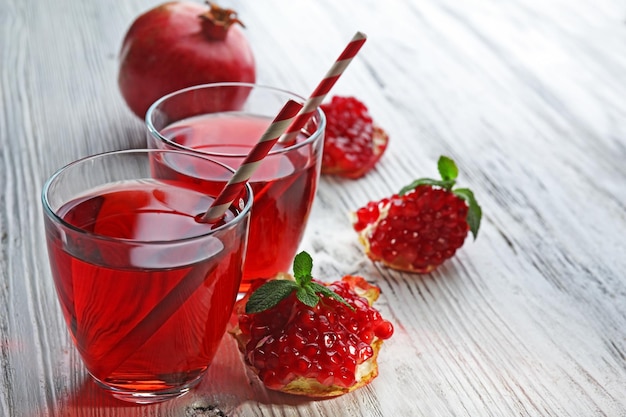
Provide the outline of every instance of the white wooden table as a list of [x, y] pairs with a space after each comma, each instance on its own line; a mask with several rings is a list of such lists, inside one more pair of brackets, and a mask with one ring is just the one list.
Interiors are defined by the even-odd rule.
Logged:
[[[392, 0], [281, 0], [221, 2], [238, 9], [257, 59], [258, 81], [308, 95], [355, 31], [366, 32], [369, 41], [331, 93], [356, 96], [367, 104], [376, 121], [390, 133], [390, 147], [376, 170], [358, 181], [322, 178], [303, 248], [314, 254], [316, 275], [325, 280], [358, 273], [382, 287], [379, 309], [396, 325], [395, 335], [382, 347], [379, 378], [355, 393], [324, 401], [311, 401], [267, 391], [246, 371], [232, 340], [226, 337], [206, 379], [191, 394], [165, 404], [137, 407], [111, 400], [90, 381], [66, 331], [48, 270], [39, 193], [44, 180], [61, 165], [92, 153], [145, 145], [143, 125], [127, 108], [117, 88], [117, 53], [126, 29], [138, 14], [158, 4], [153, 0], [97, 1], [0, 0], [0, 416], [56, 417], [61, 416], [212, 416], [214, 407], [231, 416], [626, 416], [626, 3], [622, 0]], [[417, 177], [436, 175], [435, 163], [440, 154], [450, 155], [460, 165], [460, 185], [472, 187], [485, 212], [478, 240], [468, 239], [456, 257], [431, 274], [421, 276], [393, 271], [370, 263], [362, 254], [346, 212], [394, 192]]]

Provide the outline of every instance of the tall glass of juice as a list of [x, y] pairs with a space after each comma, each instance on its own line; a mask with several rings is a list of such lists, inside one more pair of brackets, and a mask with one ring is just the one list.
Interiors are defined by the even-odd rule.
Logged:
[[[272, 87], [241, 83], [216, 83], [191, 87], [170, 94], [158, 100], [149, 109], [146, 116], [149, 148], [186, 150], [210, 157], [236, 169], [259, 139], [278, 112], [289, 98], [303, 103], [303, 98], [287, 91]], [[289, 143], [276, 143], [249, 180], [255, 196], [251, 215], [248, 250], [240, 292], [246, 291], [252, 279], [273, 277], [276, 273], [289, 270], [304, 233], [316, 191], [320, 172], [325, 124], [324, 113], [318, 109], [299, 133], [295, 140]]]
[[210, 364], [223, 335], [237, 295], [242, 275], [252, 197], [251, 187], [246, 187], [220, 221], [213, 224], [201, 223], [200, 219], [233, 172], [232, 168], [198, 155], [178, 151], [145, 149], [112, 152], [93, 156], [71, 163], [58, 171], [45, 183], [42, 193], [46, 237], [51, 270], [60, 304], [72, 339], [88, 371], [97, 383], [120, 399], [137, 403], [159, 402], [182, 395], [199, 382]]

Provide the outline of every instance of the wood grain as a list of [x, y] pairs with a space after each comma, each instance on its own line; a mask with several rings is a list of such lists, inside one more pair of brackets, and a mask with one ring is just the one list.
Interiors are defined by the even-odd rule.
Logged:
[[[325, 401], [310, 401], [266, 391], [244, 367], [232, 339], [226, 336], [206, 379], [191, 394], [165, 404], [135, 408], [110, 399], [90, 381], [66, 331], [48, 270], [39, 195], [44, 180], [58, 167], [83, 156], [109, 150], [144, 146], [144, 126], [126, 107], [117, 88], [117, 53], [126, 29], [138, 14], [159, 3], [149, 0], [115, 2], [64, 0], [0, 0], [0, 416], [210, 416], [213, 406], [232, 416], [626, 416], [626, 53], [626, 4], [621, 0], [490, 1], [486, 0], [312, 1], [222, 2], [238, 9], [256, 56], [259, 83], [281, 86], [307, 97], [356, 29], [368, 34], [368, 41], [331, 93], [360, 97], [391, 137], [390, 147], [375, 171], [357, 181], [323, 177], [302, 248], [314, 254], [316, 275], [329, 280], [345, 274], [361, 274], [382, 287], [380, 309], [396, 326], [396, 334], [382, 347], [379, 378], [356, 393]], [[436, 175], [435, 162], [440, 154], [450, 155], [460, 165], [460, 183], [473, 189], [485, 213], [477, 241], [468, 240], [455, 257], [431, 274], [420, 276], [390, 270], [367, 261], [351, 228], [348, 213], [369, 201], [391, 194], [417, 177]]]

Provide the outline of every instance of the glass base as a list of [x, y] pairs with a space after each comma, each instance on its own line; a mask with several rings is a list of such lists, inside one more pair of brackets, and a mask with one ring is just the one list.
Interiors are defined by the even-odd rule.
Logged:
[[117, 386], [112, 386], [105, 383], [92, 376], [96, 384], [111, 394], [113, 397], [123, 401], [138, 404], [152, 404], [167, 401], [184, 395], [191, 391], [201, 380], [204, 374], [204, 373], [193, 380], [181, 386], [160, 390], [151, 391], [135, 390], [126, 390]]

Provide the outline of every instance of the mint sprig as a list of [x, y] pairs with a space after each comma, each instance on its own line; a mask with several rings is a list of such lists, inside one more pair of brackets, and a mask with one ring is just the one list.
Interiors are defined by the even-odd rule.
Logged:
[[313, 263], [311, 257], [307, 252], [303, 251], [296, 255], [293, 265], [294, 281], [290, 280], [270, 280], [259, 287], [256, 291], [252, 293], [245, 306], [245, 310], [248, 314], [261, 312], [272, 308], [295, 291], [297, 300], [310, 307], [316, 306], [320, 300], [320, 295], [326, 296], [334, 299], [342, 303], [354, 311], [354, 309], [345, 299], [334, 292], [327, 287], [313, 281], [312, 272]]
[[420, 185], [427, 185], [439, 187], [451, 192], [468, 203], [468, 212], [466, 220], [472, 233], [474, 239], [476, 239], [480, 225], [482, 214], [482, 210], [476, 200], [472, 191], [466, 188], [459, 188], [453, 189], [458, 175], [458, 168], [456, 164], [451, 158], [444, 156], [440, 156], [438, 163], [438, 169], [441, 179], [421, 178], [414, 181], [400, 190], [398, 194], [402, 196], [411, 191]]

